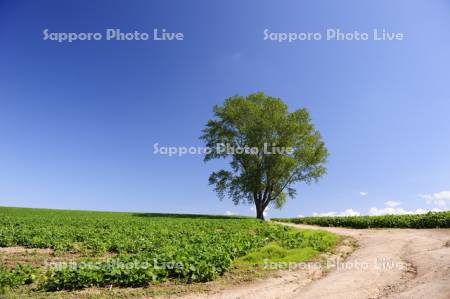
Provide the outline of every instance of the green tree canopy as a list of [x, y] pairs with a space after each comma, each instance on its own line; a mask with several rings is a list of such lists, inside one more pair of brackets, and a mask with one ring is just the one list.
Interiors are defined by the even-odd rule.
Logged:
[[325, 163], [328, 153], [319, 133], [314, 127], [306, 109], [299, 109], [290, 113], [287, 106], [281, 99], [267, 96], [263, 93], [254, 93], [246, 97], [234, 96], [225, 100], [223, 106], [215, 106], [213, 110], [215, 118], [208, 121], [201, 137], [208, 149], [204, 157], [205, 161], [220, 158], [229, 158], [231, 170], [219, 170], [212, 173], [209, 178], [209, 182], [222, 200], [226, 196], [230, 197], [236, 205], [243, 203], [255, 204], [258, 219], [264, 219], [264, 211], [270, 204], [277, 208], [281, 208], [288, 197], [295, 198], [296, 191], [292, 186], [299, 181], [309, 183], [317, 180], [326, 173]]

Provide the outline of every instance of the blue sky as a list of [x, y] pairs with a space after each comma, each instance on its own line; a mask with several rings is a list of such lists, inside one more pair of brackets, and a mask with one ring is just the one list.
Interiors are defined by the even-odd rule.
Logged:
[[[450, 208], [450, 143], [450, 78], [450, 3], [446, 1], [284, 1], [83, 1], [0, 1], [0, 205], [99, 210], [222, 214], [227, 212], [251, 215], [250, 206], [234, 206], [229, 200], [219, 201], [206, 181], [210, 172], [226, 165], [223, 161], [204, 164], [201, 156], [170, 157], [153, 154], [153, 144], [172, 146], [200, 146], [199, 135], [208, 118], [212, 117], [212, 106], [235, 94], [245, 95], [257, 91], [283, 98], [292, 110], [302, 107], [308, 108], [330, 151], [327, 174], [317, 185], [297, 185], [298, 196], [279, 211], [269, 210], [269, 217], [305, 215], [350, 210], [365, 214], [382, 213], [387, 208], [394, 212]], [[140, 41], [89, 41], [66, 43], [42, 40], [45, 27], [52, 32], [103, 32], [107, 28], [118, 28], [124, 31], [150, 32], [155, 28], [184, 33], [184, 40], [172, 42]], [[263, 40], [265, 28], [273, 32], [323, 32], [328, 28], [339, 28], [343, 31], [371, 32], [375, 28], [404, 33], [404, 41], [301, 41], [285, 43]]]

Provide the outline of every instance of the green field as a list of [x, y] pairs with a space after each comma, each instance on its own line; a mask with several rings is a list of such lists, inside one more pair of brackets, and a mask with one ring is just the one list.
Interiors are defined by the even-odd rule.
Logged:
[[273, 219], [271, 220], [282, 222], [287, 222], [299, 224], [306, 224], [333, 227], [367, 228], [415, 228], [419, 229], [426, 228], [450, 228], [450, 211], [445, 212], [430, 212], [426, 214], [414, 215], [395, 215], [373, 216], [351, 216], [313, 217], [287, 218]]
[[[325, 232], [294, 229], [249, 218], [217, 216], [100, 212], [13, 208], [1, 207], [0, 212], [0, 247], [15, 249], [10, 251], [0, 251], [1, 262], [0, 271], [0, 289], [6, 292], [29, 285], [26, 288], [39, 292], [49, 292], [63, 290], [75, 290], [90, 287], [150, 287], [159, 283], [173, 281], [184, 284], [214, 280], [233, 268], [237, 264], [259, 264], [263, 258], [301, 261], [314, 257], [317, 253], [329, 250], [338, 242], [338, 236]], [[36, 248], [35, 252], [19, 255], [16, 250], [25, 248]], [[273, 255], [274, 249], [278, 254]]]

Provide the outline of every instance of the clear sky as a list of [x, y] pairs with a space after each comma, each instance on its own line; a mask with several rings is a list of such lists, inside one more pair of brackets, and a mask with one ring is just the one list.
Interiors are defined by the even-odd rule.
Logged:
[[[316, 185], [297, 185], [298, 197], [288, 202], [282, 211], [269, 210], [269, 217], [305, 215], [330, 212], [382, 213], [386, 207], [398, 212], [450, 208], [450, 172], [450, 3], [446, 1], [259, 1], [169, 1], [10, 1], [0, 0], [0, 205], [101, 210], [222, 214], [227, 212], [251, 215], [250, 206], [234, 206], [229, 200], [219, 201], [207, 181], [210, 171], [227, 166], [222, 160], [204, 164], [200, 155], [172, 157], [153, 154], [153, 144], [172, 146], [201, 146], [199, 136], [215, 105], [235, 94], [245, 95], [257, 91], [282, 98], [292, 110], [307, 107], [329, 150], [328, 174]], [[184, 33], [184, 41], [77, 41], [72, 43], [44, 40], [42, 31], [47, 28], [52, 32], [103, 32], [107, 28], [118, 28], [124, 31], [152, 32], [154, 28]], [[298, 41], [290, 43], [264, 40], [264, 29], [274, 32], [323, 32], [329, 28], [338, 28], [346, 32], [370, 32], [376, 28], [405, 34], [404, 41]]]

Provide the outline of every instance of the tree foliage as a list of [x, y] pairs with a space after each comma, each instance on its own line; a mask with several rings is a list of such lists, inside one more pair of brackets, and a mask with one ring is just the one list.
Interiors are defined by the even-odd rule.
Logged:
[[[270, 204], [277, 208], [281, 208], [288, 197], [295, 197], [296, 191], [292, 186], [298, 182], [310, 183], [317, 180], [326, 173], [325, 163], [328, 153], [320, 134], [315, 128], [306, 109], [299, 109], [290, 113], [287, 106], [281, 99], [267, 96], [263, 93], [255, 93], [247, 96], [234, 96], [225, 100], [223, 106], [215, 106], [213, 110], [215, 118], [208, 121], [201, 137], [210, 150], [205, 154], [204, 161], [221, 158], [230, 158], [231, 170], [221, 170], [213, 172], [209, 178], [209, 182], [214, 188], [220, 199], [229, 196], [236, 205], [242, 203], [255, 204], [258, 218], [263, 219], [263, 212]], [[233, 149], [245, 148], [253, 149], [258, 151], [223, 151], [223, 145], [227, 145]]]

